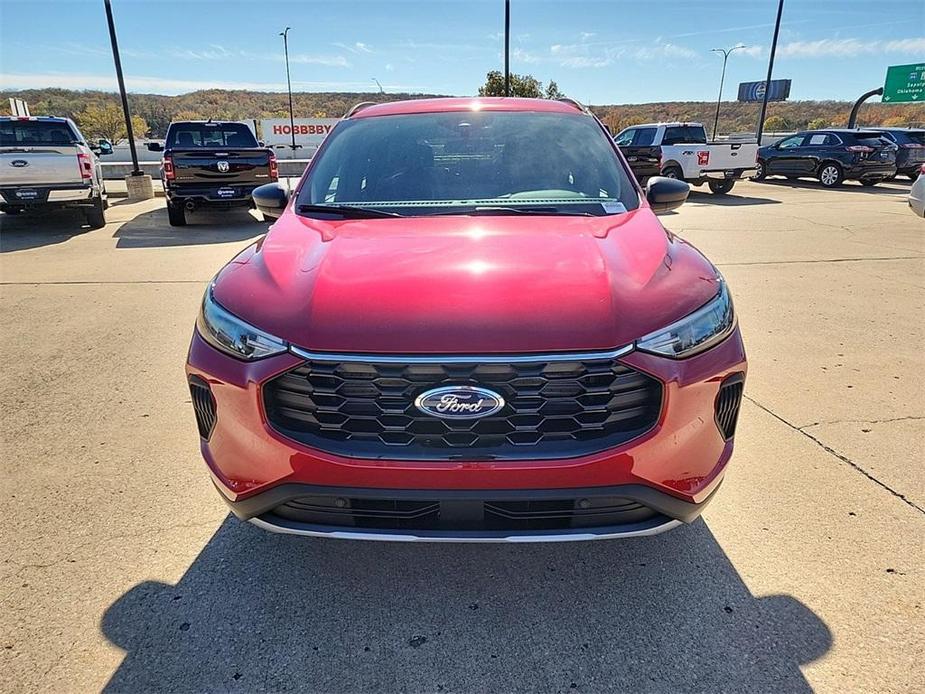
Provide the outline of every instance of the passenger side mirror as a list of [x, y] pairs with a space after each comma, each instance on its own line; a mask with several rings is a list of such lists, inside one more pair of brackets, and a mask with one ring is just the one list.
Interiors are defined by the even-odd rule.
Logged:
[[100, 138], [97, 149], [100, 156], [105, 156], [113, 154], [113, 148], [112, 144], [108, 141]]
[[164, 150], [164, 146], [158, 142], [150, 142], [146, 144], [147, 149], [152, 152], [160, 152]]
[[684, 181], [660, 176], [656, 176], [648, 179], [646, 187], [646, 198], [654, 213], [659, 214], [673, 210], [682, 205], [688, 197], [691, 187]]
[[252, 197], [256, 207], [263, 215], [274, 220], [279, 218], [288, 203], [289, 193], [284, 187], [277, 183], [270, 183], [255, 188], [252, 193]]

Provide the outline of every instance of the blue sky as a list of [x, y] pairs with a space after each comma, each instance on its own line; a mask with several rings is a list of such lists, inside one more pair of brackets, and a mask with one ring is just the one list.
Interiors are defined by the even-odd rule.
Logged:
[[[186, 0], [182, 2], [112, 0], [129, 91], [175, 94], [211, 87], [285, 91], [281, 30], [289, 24], [293, 89], [305, 91], [372, 91], [376, 77], [387, 91], [431, 92], [466, 95], [475, 93], [488, 70], [502, 67], [503, 0], [382, 0], [374, 2], [346, 0], [267, 2], [260, 0]], [[710, 48], [747, 45], [729, 59], [725, 97], [734, 100], [737, 82], [763, 79], [777, 2], [773, 0], [632, 1], [616, 0], [512, 0], [512, 71], [531, 73], [544, 82], [553, 78], [567, 95], [589, 103], [637, 103], [653, 101], [715, 99], [722, 60]], [[882, 83], [887, 65], [925, 61], [925, 2], [918, 0], [786, 0], [775, 77], [793, 79], [792, 99], [851, 99]], [[0, 88], [59, 87], [116, 90], [102, 0], [61, 2], [0, 0]]]

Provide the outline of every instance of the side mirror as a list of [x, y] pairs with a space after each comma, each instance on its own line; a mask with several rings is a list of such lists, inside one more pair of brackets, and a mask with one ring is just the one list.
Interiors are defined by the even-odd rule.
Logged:
[[258, 187], [253, 190], [252, 195], [253, 200], [257, 209], [265, 216], [272, 219], [278, 219], [288, 203], [289, 194], [285, 188], [277, 183], [270, 183]]
[[150, 142], [146, 144], [147, 149], [152, 152], [160, 152], [164, 150], [164, 146], [158, 142]]
[[113, 154], [113, 148], [112, 144], [108, 140], [100, 139], [98, 143], [98, 152], [100, 156], [105, 156]]
[[648, 178], [646, 186], [646, 198], [654, 213], [659, 214], [673, 210], [682, 205], [688, 197], [691, 188], [685, 181], [659, 176]]

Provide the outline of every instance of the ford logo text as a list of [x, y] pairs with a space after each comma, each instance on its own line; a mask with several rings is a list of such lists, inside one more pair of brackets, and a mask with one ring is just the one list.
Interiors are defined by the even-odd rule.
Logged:
[[433, 416], [448, 419], [464, 419], [484, 417], [498, 412], [504, 407], [505, 402], [502, 396], [495, 392], [484, 388], [472, 386], [448, 386], [429, 390], [419, 395], [415, 400], [415, 405], [420, 411]]

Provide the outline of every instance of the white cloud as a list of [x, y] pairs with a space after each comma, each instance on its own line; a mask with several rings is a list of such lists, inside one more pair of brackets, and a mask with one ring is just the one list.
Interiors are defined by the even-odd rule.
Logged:
[[183, 60], [222, 60], [238, 56], [240, 53], [231, 51], [220, 45], [214, 44], [202, 49], [195, 50], [191, 49], [171, 48], [167, 50], [168, 56]]
[[356, 42], [351, 45], [339, 42], [336, 42], [330, 45], [335, 46], [354, 54], [370, 54], [374, 53], [371, 47], [367, 44], [363, 42]]
[[549, 52], [551, 59], [562, 67], [575, 68], [600, 68], [609, 66], [621, 59], [626, 59], [643, 62], [661, 59], [682, 59], [689, 60], [700, 56], [698, 52], [683, 46], [659, 39], [649, 44], [633, 46], [613, 45], [605, 46], [595, 43], [557, 44], [550, 46]]
[[524, 63], [533, 64], [541, 62], [542, 58], [538, 55], [529, 51], [516, 47], [511, 52], [511, 57], [513, 61]]
[[822, 39], [814, 41], [794, 41], [782, 45], [777, 49], [780, 56], [813, 58], [824, 57], [852, 57], [862, 55], [891, 54], [898, 54], [919, 55], [925, 52], [925, 37], [916, 37], [903, 39], [885, 40], [865, 40], [854, 38], [832, 39]]
[[582, 32], [581, 31], [580, 36], [581, 41], [586, 41], [596, 36], [596, 32]]
[[737, 50], [737, 52], [752, 57], [759, 57], [763, 56], [764, 52], [764, 47], [760, 45], [755, 45], [751, 46], [746, 46]]
[[[290, 62], [297, 64], [313, 64], [331, 67], [342, 67], [346, 68], [351, 67], [350, 63], [344, 56], [334, 55], [323, 55], [298, 54], [290, 56]], [[283, 61], [283, 55], [278, 58]]]
[[583, 56], [573, 56], [564, 58], [560, 61], [560, 65], [564, 67], [575, 68], [598, 68], [605, 67], [613, 63], [613, 59], [603, 56], [599, 57]]

